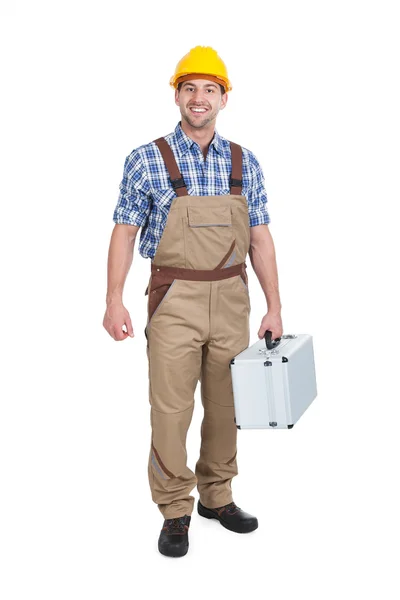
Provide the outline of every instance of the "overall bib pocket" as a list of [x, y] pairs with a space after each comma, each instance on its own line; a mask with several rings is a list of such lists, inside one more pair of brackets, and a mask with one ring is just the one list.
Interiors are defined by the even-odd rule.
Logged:
[[[215, 256], [224, 257], [229, 250], [235, 238], [232, 222], [231, 208], [229, 205], [215, 206], [200, 206], [187, 206], [187, 226], [185, 229], [186, 239], [187, 267], [197, 269], [211, 269], [215, 268]], [[206, 252], [208, 247], [213, 249], [212, 256]]]

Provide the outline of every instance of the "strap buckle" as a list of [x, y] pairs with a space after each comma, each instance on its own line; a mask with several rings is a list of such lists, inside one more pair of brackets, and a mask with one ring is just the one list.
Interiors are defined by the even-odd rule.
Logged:
[[242, 187], [243, 183], [243, 180], [241, 179], [236, 179], [231, 177], [233, 176], [230, 176], [229, 181], [230, 187]]
[[175, 190], [179, 188], [183, 188], [186, 187], [183, 177], [178, 178], [173, 180], [171, 178], [170, 180], [174, 189]]

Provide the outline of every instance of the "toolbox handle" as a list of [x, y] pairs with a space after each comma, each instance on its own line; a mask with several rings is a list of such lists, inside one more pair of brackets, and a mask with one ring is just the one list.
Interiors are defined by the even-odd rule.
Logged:
[[272, 340], [272, 333], [270, 330], [266, 330], [265, 334], [264, 335], [265, 340], [267, 349], [269, 350], [273, 349], [279, 344], [281, 339], [280, 337], [275, 339], [276, 340]]

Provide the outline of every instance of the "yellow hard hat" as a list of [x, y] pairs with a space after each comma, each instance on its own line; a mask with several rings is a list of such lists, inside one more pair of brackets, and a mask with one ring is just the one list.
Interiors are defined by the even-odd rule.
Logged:
[[228, 78], [227, 70], [225, 64], [214, 49], [208, 46], [196, 46], [189, 51], [177, 64], [174, 75], [170, 78], [170, 85], [176, 88], [180, 82], [190, 79], [202, 78], [209, 79], [218, 83], [224, 87], [226, 92], [233, 90], [231, 84]]

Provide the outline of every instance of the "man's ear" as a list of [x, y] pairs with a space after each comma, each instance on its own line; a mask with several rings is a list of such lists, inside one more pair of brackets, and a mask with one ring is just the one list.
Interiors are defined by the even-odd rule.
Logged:
[[221, 104], [220, 109], [226, 108], [225, 107], [228, 101], [228, 93], [224, 93], [221, 98]]
[[177, 88], [175, 91], [175, 104], [179, 106], [179, 92]]

